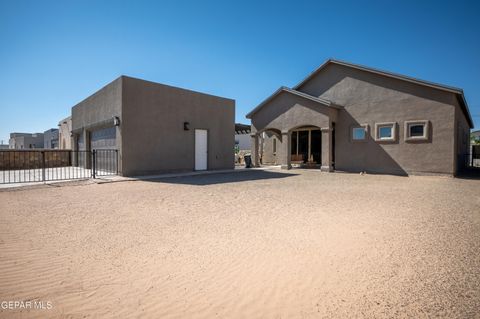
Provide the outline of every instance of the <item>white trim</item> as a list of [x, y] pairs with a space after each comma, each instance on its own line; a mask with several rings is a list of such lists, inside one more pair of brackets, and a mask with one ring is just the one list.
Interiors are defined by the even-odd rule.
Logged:
[[[381, 123], [375, 123], [375, 134], [374, 132], [375, 141], [380, 142], [395, 142], [396, 140], [396, 122], [383, 122]], [[391, 127], [391, 137], [385, 138], [381, 138], [379, 135], [379, 129], [382, 127]]]
[[[409, 142], [410, 141], [427, 141], [429, 138], [429, 121], [427, 120], [410, 120], [404, 122], [404, 137], [405, 141]], [[411, 136], [410, 133], [410, 126], [412, 126], [413, 125], [423, 125], [423, 135], [421, 136]]]

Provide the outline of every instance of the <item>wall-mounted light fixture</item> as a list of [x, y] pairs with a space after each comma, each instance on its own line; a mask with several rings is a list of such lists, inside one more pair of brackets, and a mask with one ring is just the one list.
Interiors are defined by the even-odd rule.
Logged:
[[120, 120], [118, 116], [114, 116], [113, 118], [113, 122], [114, 126], [120, 126]]
[[188, 122], [184, 122], [183, 125], [185, 131], [188, 131], [189, 129], [189, 127], [190, 123]]

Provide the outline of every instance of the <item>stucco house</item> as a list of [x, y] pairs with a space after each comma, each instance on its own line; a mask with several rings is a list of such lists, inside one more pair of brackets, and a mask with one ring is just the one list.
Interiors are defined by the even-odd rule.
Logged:
[[44, 133], [23, 133], [15, 132], [10, 134], [9, 145], [9, 149], [42, 149], [44, 146]]
[[230, 169], [234, 167], [234, 122], [235, 104], [234, 100], [188, 90], [125, 76], [121, 76], [72, 108], [72, 120], [73, 150], [88, 151], [99, 149], [118, 149], [118, 173], [124, 176], [133, 176], [182, 171], [203, 170]]
[[278, 164], [288, 170], [294, 165], [317, 167], [324, 171], [370, 172], [406, 175], [411, 174], [434, 174], [455, 175], [464, 163], [464, 156], [469, 151], [469, 133], [473, 123], [462, 89], [455, 88], [346, 62], [330, 59], [322, 65], [293, 88], [281, 87], [246, 115], [252, 121], [252, 159], [255, 166], [261, 163]]
[[235, 146], [236, 150], [243, 151], [243, 150], [248, 151], [251, 149], [251, 140], [250, 136], [251, 130], [251, 126], [246, 124], [236, 123], [235, 126]]
[[46, 149], [58, 149], [59, 141], [59, 130], [55, 128], [51, 128], [51, 129], [44, 131], [43, 135], [44, 137], [44, 144], [43, 148]]
[[471, 142], [478, 143], [480, 143], [480, 130], [475, 130], [477, 131], [472, 131], [470, 136], [471, 140]]

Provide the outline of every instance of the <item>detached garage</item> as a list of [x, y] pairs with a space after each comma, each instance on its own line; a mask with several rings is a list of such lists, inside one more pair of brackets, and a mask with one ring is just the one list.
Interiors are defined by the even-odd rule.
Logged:
[[210, 95], [129, 77], [122, 76], [106, 86], [72, 108], [72, 123], [73, 149], [78, 151], [111, 150], [118, 152], [118, 172], [124, 176], [136, 176], [172, 172], [199, 170], [231, 169], [234, 165], [234, 124], [235, 100]]

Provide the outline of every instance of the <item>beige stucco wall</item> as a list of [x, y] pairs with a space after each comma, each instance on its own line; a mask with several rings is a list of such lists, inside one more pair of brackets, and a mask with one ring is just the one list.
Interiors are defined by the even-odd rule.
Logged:
[[[269, 132], [265, 132], [264, 137], [261, 141], [262, 143], [262, 164], [277, 165], [281, 164], [280, 163], [277, 157], [277, 153], [281, 148], [281, 145], [282, 141], [279, 137]], [[273, 140], [276, 140], [276, 148], [277, 152], [275, 153], [273, 151]]]
[[122, 83], [123, 77], [118, 78], [76, 105], [72, 109], [72, 130], [77, 131], [81, 129], [103, 121], [107, 121], [111, 120], [113, 116], [121, 116], [122, 92]]
[[[363, 171], [376, 173], [405, 174], [437, 174], [454, 175], [457, 170], [457, 155], [467, 152], [467, 143], [463, 143], [464, 136], [469, 129], [467, 120], [459, 105], [456, 94], [445, 91], [336, 64], [330, 64], [296, 90], [310, 95], [323, 98], [343, 107], [339, 110], [320, 106], [316, 103], [284, 93], [278, 95], [252, 116], [252, 131], [260, 131], [264, 129], [271, 129], [282, 131], [305, 125], [328, 127], [335, 122], [335, 169], [354, 172]], [[405, 121], [425, 120], [429, 122], [428, 141], [405, 141]], [[396, 140], [392, 142], [375, 141], [375, 123], [396, 122]], [[362, 125], [368, 125], [367, 141], [357, 142], [351, 140], [351, 127]], [[266, 141], [265, 151], [269, 152], [269, 141]], [[264, 154], [264, 158], [270, 160], [270, 154]]]
[[[194, 151], [195, 135], [195, 129], [208, 129], [208, 161], [207, 166], [208, 170], [223, 169], [230, 169], [234, 167], [234, 123], [235, 101], [233, 100], [141, 80], [123, 76], [122, 125], [123, 175], [141, 175], [177, 171], [190, 171], [194, 169], [195, 157]], [[184, 131], [184, 122], [189, 122], [189, 131]]]
[[[234, 100], [214, 96], [133, 78], [122, 76], [109, 84], [72, 108], [72, 128], [77, 140], [83, 140], [80, 148], [89, 149], [91, 131], [114, 126], [113, 117], [119, 117], [120, 125], [116, 127], [116, 149], [118, 149], [119, 171], [123, 176], [147, 175], [167, 172], [190, 171], [194, 169], [195, 157], [195, 128], [208, 130], [208, 149], [207, 170], [234, 168], [234, 122], [235, 104]], [[189, 131], [184, 131], [184, 122], [189, 122]]]
[[279, 133], [291, 130], [301, 126], [315, 126], [328, 128], [331, 124], [331, 121], [336, 121], [337, 110], [335, 109], [324, 107], [313, 101], [284, 92], [282, 92], [275, 97], [267, 104], [255, 113], [252, 119], [252, 132], [259, 132], [268, 129], [275, 129]]

